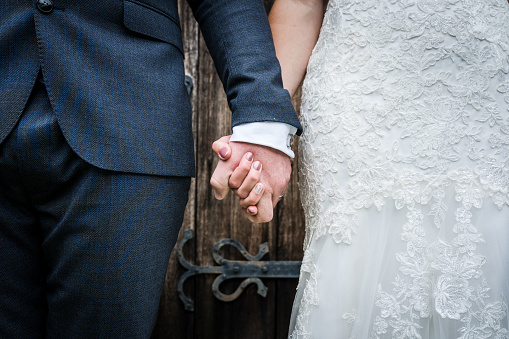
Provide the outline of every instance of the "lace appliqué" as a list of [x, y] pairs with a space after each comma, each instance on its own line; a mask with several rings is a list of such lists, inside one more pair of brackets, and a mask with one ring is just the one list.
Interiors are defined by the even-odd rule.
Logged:
[[[509, 205], [509, 122], [508, 114], [509, 102], [509, 37], [508, 5], [504, 0], [330, 0], [319, 38], [309, 63], [303, 90], [301, 119], [305, 132], [300, 140], [300, 187], [306, 219], [305, 250], [317, 238], [328, 236], [342, 246], [354, 243], [359, 221], [359, 211], [374, 207], [380, 211], [388, 202], [408, 211], [407, 222], [402, 226], [401, 240], [406, 243], [406, 251], [397, 254], [401, 274], [395, 278], [392, 293], [386, 292], [380, 285], [376, 306], [381, 310], [372, 323], [372, 338], [389, 335], [395, 338], [420, 338], [418, 326], [414, 320], [437, 314], [442, 317], [456, 320], [464, 324], [457, 336], [463, 338], [508, 338], [508, 331], [499, 324], [507, 315], [507, 305], [497, 296], [490, 296], [489, 282], [483, 278], [484, 257], [475, 251], [482, 237], [469, 220], [473, 210], [491, 202], [501, 209]], [[318, 302], [316, 280], [308, 279], [300, 282], [310, 294], [301, 302], [296, 328], [291, 338], [311, 338], [306, 326], [306, 313]], [[444, 219], [453, 212], [455, 219], [453, 240], [426, 241], [422, 219], [431, 217], [436, 228], [444, 227]], [[444, 200], [446, 189], [453, 187], [458, 205], [453, 209]], [[341, 321], [354, 321], [350, 316]]]
[[319, 273], [318, 267], [314, 264], [314, 254], [313, 250], [309, 250], [304, 253], [301, 269], [301, 274], [299, 278], [299, 284], [305, 284], [302, 297], [301, 306], [297, 315], [296, 327], [289, 337], [289, 339], [311, 339], [312, 337], [310, 332], [306, 330], [305, 324], [311, 312], [311, 307], [315, 306], [319, 304], [318, 293], [318, 285], [317, 281]]
[[509, 332], [501, 324], [507, 316], [507, 306], [502, 295], [499, 300], [490, 301], [488, 282], [483, 278], [482, 268], [486, 261], [484, 256], [476, 254], [476, 245], [484, 241], [471, 222], [471, 208], [481, 208], [479, 196], [473, 200], [468, 199], [472, 192], [479, 191], [480, 183], [476, 182], [472, 173], [464, 168], [449, 175], [450, 183], [456, 185], [456, 200], [462, 202], [462, 206], [456, 209], [455, 214], [456, 223], [452, 230], [456, 235], [451, 244], [439, 239], [429, 244], [424, 237], [425, 231], [422, 224], [425, 217], [418, 207], [408, 208], [408, 221], [403, 227], [401, 238], [407, 245], [406, 252], [396, 253], [397, 260], [400, 264], [400, 272], [404, 275], [397, 275], [393, 283], [392, 294], [384, 291], [381, 285], [378, 286], [376, 305], [380, 310], [380, 314], [376, 316], [370, 338], [380, 338], [390, 332], [392, 338], [421, 338], [419, 331], [422, 327], [417, 320], [437, 316], [462, 322], [463, 326], [459, 329], [458, 338], [507, 338]]

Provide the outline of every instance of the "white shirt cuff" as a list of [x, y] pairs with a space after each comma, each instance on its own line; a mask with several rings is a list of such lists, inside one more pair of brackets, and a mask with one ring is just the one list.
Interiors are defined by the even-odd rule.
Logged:
[[233, 127], [233, 132], [230, 141], [244, 142], [266, 146], [276, 149], [288, 155], [290, 158], [294, 158], [294, 153], [291, 149], [293, 138], [298, 128], [288, 124], [280, 122], [274, 122], [264, 121], [262, 122], [256, 122], [246, 123]]

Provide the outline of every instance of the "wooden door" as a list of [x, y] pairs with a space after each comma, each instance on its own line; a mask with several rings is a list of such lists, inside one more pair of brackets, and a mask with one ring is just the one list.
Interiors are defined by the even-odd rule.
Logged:
[[[187, 242], [183, 251], [187, 260], [195, 265], [206, 266], [215, 266], [212, 256], [212, 248], [219, 239], [230, 238], [237, 240], [252, 254], [257, 254], [260, 243], [267, 242], [270, 251], [262, 260], [297, 261], [302, 259], [302, 246], [304, 235], [304, 220], [297, 188], [297, 158], [293, 164], [293, 174], [284, 198], [278, 205], [272, 222], [263, 224], [252, 224], [243, 216], [238, 207], [238, 201], [231, 193], [227, 199], [220, 201], [215, 200], [209, 180], [218, 159], [211, 151], [212, 142], [222, 136], [230, 133], [230, 114], [223, 89], [196, 22], [185, 0], [180, 0], [180, 14], [185, 45], [185, 61], [187, 74], [192, 78], [194, 85], [190, 96], [193, 109], [193, 124], [197, 162], [197, 172], [192, 184], [185, 219], [179, 238], [181, 242], [184, 230], [194, 230], [195, 237]], [[187, 270], [179, 264], [175, 248], [170, 261], [153, 338], [228, 338], [255, 339], [286, 338], [293, 299], [298, 279], [263, 279], [268, 289], [266, 298], [259, 296], [255, 285], [250, 285], [236, 300], [229, 302], [220, 301], [212, 294], [212, 284], [217, 275], [199, 275], [187, 280], [183, 291], [194, 301], [195, 311], [186, 311], [177, 293], [177, 281]], [[227, 245], [222, 251], [224, 258], [243, 260], [237, 250]], [[239, 285], [240, 280], [225, 281], [220, 289], [226, 293], [232, 293]], [[270, 8], [273, 0], [265, 0], [266, 9]], [[298, 108], [300, 94], [293, 103]], [[297, 154], [295, 141], [294, 150]]]

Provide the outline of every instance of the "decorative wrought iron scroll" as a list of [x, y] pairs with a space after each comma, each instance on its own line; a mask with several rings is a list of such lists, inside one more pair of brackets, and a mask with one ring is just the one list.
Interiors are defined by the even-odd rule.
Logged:
[[[235, 300], [244, 290], [250, 284], [257, 284], [257, 294], [265, 298], [267, 294], [267, 288], [262, 282], [261, 278], [298, 278], [301, 264], [301, 261], [260, 261], [269, 251], [268, 244], [264, 243], [259, 246], [259, 252], [254, 256], [249, 253], [240, 243], [232, 239], [223, 239], [217, 242], [214, 246], [212, 255], [215, 261], [219, 266], [195, 266], [184, 259], [183, 248], [187, 241], [194, 237], [194, 230], [186, 230], [182, 239], [177, 248], [179, 261], [187, 270], [180, 278], [178, 284], [178, 291], [179, 297], [183, 303], [186, 310], [190, 311], [194, 311], [194, 301], [185, 295], [183, 287], [186, 279], [199, 274], [218, 274], [212, 285], [212, 290], [215, 297], [220, 300], [227, 302]], [[247, 261], [237, 260], [228, 260], [223, 258], [220, 253], [221, 248], [225, 245], [230, 245], [238, 249], [241, 254], [247, 259]], [[228, 294], [221, 292], [219, 288], [222, 282], [235, 278], [245, 278], [234, 293]]]

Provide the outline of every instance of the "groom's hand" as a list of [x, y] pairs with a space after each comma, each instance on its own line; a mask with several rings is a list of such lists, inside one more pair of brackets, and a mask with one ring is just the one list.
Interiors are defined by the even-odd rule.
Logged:
[[263, 164], [263, 169], [259, 181], [264, 187], [263, 194], [254, 210], [257, 215], [253, 215], [253, 208], [243, 208], [249, 219], [254, 222], [267, 222], [273, 219], [273, 210], [285, 190], [290, 179], [291, 171], [291, 167], [290, 158], [285, 154], [279, 151], [269, 147], [254, 144], [238, 142], [233, 142], [229, 143], [231, 153], [227, 147], [220, 147], [222, 145], [228, 144], [229, 137], [223, 137], [214, 143], [214, 149], [222, 159], [228, 159], [219, 162], [211, 178], [210, 182], [215, 191], [216, 198], [220, 200], [225, 198], [230, 188], [237, 189], [236, 194], [242, 199], [246, 198], [249, 192], [242, 187], [245, 178], [249, 171], [245, 161], [241, 166], [241, 161], [245, 154], [249, 152], [253, 153], [253, 158]]

